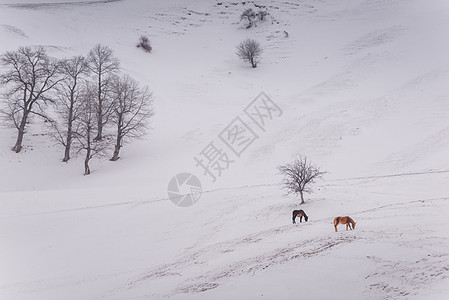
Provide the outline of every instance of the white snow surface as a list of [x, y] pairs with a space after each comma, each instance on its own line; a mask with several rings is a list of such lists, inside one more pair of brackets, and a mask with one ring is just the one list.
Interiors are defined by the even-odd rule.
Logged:
[[[449, 3], [444, 0], [290, 0], [242, 1], [118, 0], [114, 1], [24, 0], [0, 0], [0, 53], [23, 46], [43, 45], [54, 58], [84, 55], [98, 42], [110, 47], [121, 61], [122, 70], [153, 90], [155, 114], [150, 136], [125, 146], [117, 163], [95, 158], [90, 176], [83, 176], [82, 154], [62, 164], [63, 149], [50, 139], [42, 121], [34, 118], [28, 125], [22, 153], [11, 152], [17, 131], [3, 125], [0, 129], [0, 300], [44, 299], [292, 299], [449, 299]], [[263, 91], [284, 111], [267, 124], [265, 132], [255, 127], [258, 138], [239, 158], [227, 150], [217, 137], [236, 116], [244, 118], [243, 109]], [[276, 166], [294, 159], [304, 154], [327, 173], [300, 207], [297, 197], [285, 195]], [[194, 172], [202, 182], [203, 193], [197, 205], [186, 208], [176, 207], [167, 197], [167, 183], [180, 172]], [[212, 140], [235, 160], [214, 183], [196, 166], [194, 159]], [[255, 70], [236, 56], [235, 46], [248, 36], [259, 41], [264, 49], [260, 64]], [[244, 29], [239, 17], [244, 8], [255, 8], [254, 3], [267, 6], [271, 18], [252, 29]], [[357, 223], [355, 231], [335, 230], [331, 221], [338, 215], [350, 215]], [[291, 211], [302, 208], [309, 216], [309, 222], [291, 225]], [[135, 46], [140, 35], [148, 35], [154, 49], [150, 55]]]

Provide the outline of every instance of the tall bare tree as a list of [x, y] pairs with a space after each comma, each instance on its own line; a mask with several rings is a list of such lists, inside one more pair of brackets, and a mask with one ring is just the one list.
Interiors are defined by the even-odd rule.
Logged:
[[96, 156], [103, 155], [107, 145], [108, 139], [104, 139], [100, 141], [95, 141], [93, 137], [97, 128], [98, 122], [97, 122], [96, 99], [96, 87], [88, 83], [87, 83], [80, 98], [80, 112], [77, 118], [73, 121], [74, 129], [74, 136], [78, 142], [73, 145], [78, 152], [85, 151], [84, 170], [84, 175], [89, 175], [91, 171], [89, 163], [92, 158]]
[[61, 123], [53, 122], [54, 132], [55, 139], [65, 147], [63, 162], [67, 162], [70, 158], [71, 145], [75, 134], [73, 127], [73, 122], [76, 121], [84, 107], [81, 103], [80, 99], [82, 95], [83, 87], [86, 81], [86, 77], [89, 75], [89, 71], [85, 57], [81, 56], [76, 56], [69, 59], [66, 59], [61, 62], [61, 71], [64, 76], [64, 80], [59, 83], [56, 87], [57, 92], [57, 98], [55, 102], [56, 110], [60, 118]]
[[43, 111], [43, 107], [50, 99], [47, 95], [62, 79], [59, 73], [59, 61], [49, 57], [43, 47], [22, 47], [15, 51], [8, 51], [0, 57], [0, 62], [7, 72], [0, 74], [0, 83], [6, 87], [5, 95], [7, 104], [5, 109], [2, 112], [8, 123], [14, 126], [18, 131], [17, 140], [12, 150], [18, 153], [22, 150], [22, 144], [26, 125], [30, 115], [37, 115], [46, 119], [47, 117]]
[[152, 103], [152, 95], [148, 88], [149, 87], [141, 87], [138, 82], [127, 75], [123, 75], [122, 77], [117, 77], [113, 85], [113, 89], [114, 107], [111, 119], [116, 129], [116, 134], [115, 149], [111, 161], [115, 161], [119, 159], [120, 150], [127, 141], [141, 137], [147, 132], [149, 120], [153, 114]]
[[112, 107], [112, 100], [110, 96], [111, 80], [118, 71], [120, 66], [119, 61], [113, 54], [113, 52], [109, 47], [99, 44], [98, 44], [90, 50], [88, 57], [89, 64], [88, 65], [95, 77], [96, 84], [97, 114], [97, 134], [94, 140], [101, 140], [103, 137], [103, 128], [107, 123]]
[[300, 157], [300, 158], [290, 163], [285, 164], [278, 167], [278, 169], [284, 177], [283, 181], [284, 187], [287, 190], [287, 194], [299, 194], [301, 198], [301, 204], [305, 204], [303, 193], [311, 193], [310, 185], [317, 179], [321, 178], [325, 173], [321, 171], [318, 167], [314, 166], [307, 157]]
[[256, 68], [259, 62], [261, 53], [262, 53], [262, 48], [259, 43], [255, 40], [251, 39], [247, 39], [243, 41], [237, 46], [237, 54], [241, 59], [250, 63], [253, 68]]

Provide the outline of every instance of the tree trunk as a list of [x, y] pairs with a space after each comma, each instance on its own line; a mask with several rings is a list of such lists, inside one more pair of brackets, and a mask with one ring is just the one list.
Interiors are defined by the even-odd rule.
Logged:
[[20, 125], [18, 131], [18, 135], [17, 140], [15, 145], [12, 149], [13, 152], [14, 150], [17, 154], [18, 153], [22, 150], [22, 143], [25, 130], [26, 123], [28, 115], [28, 112], [24, 111]]
[[66, 162], [70, 160], [70, 155], [71, 139], [71, 133], [67, 133], [69, 134], [67, 138], [65, 150], [65, 154], [63, 160], [63, 162]]
[[114, 161], [115, 161], [119, 159], [119, 153], [121, 148], [121, 144], [122, 136], [121, 131], [119, 128], [118, 130], [116, 142], [115, 149], [113, 155], [113, 157], [109, 160]]
[[120, 149], [121, 147], [116, 145], [115, 148], [113, 155], [113, 157], [109, 160], [114, 161], [115, 161], [119, 159], [120, 158], [119, 155]]
[[250, 60], [252, 67], [252, 68], [256, 68], [257, 66], [254, 62], [254, 58], [251, 58]]
[[101, 73], [102, 72], [100, 68], [98, 78], [98, 102], [97, 117], [98, 115], [97, 122], [97, 126], [98, 130], [97, 135], [94, 139], [94, 140], [99, 141], [102, 139], [103, 119], [103, 101], [101, 97], [102, 89], [102, 85], [101, 87], [102, 82]]
[[98, 141], [102, 140], [102, 136], [103, 122], [103, 116], [102, 105], [102, 101], [99, 102], [98, 111], [98, 117], [97, 126], [98, 130], [97, 135], [94, 140]]
[[67, 136], [66, 144], [65, 149], [65, 153], [64, 157], [63, 162], [68, 162], [66, 161], [70, 160], [70, 151], [72, 138], [73, 132], [72, 133], [73, 115], [73, 105], [74, 99], [73, 101], [74, 96], [72, 91], [71, 96], [71, 101], [69, 111], [68, 121]]
[[301, 191], [300, 190], [301, 202], [300, 204], [304, 204], [305, 203], [303, 195], [303, 192]]
[[91, 157], [90, 155], [91, 151], [92, 150], [88, 149], [86, 154], [85, 163], [84, 161], [84, 166], [85, 172], [84, 170], [84, 175], [88, 175], [90, 174], [90, 170], [89, 163]]
[[65, 153], [64, 157], [63, 162], [67, 162], [70, 158], [70, 152], [72, 137], [73, 132], [72, 131], [72, 116], [71, 118], [72, 113], [71, 111], [69, 112], [70, 116], [67, 133], [67, 137], [65, 149]]
[[90, 126], [88, 126], [87, 133], [87, 142], [86, 155], [85, 159], [84, 168], [85, 170], [84, 175], [89, 175], [90, 173], [89, 160], [90, 162], [91, 156], [91, 149], [92, 151], [91, 144], [91, 130]]

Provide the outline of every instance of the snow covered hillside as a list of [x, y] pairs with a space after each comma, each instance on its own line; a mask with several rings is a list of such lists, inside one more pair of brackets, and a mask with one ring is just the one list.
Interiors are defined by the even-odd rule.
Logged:
[[[11, 151], [17, 132], [4, 125], [0, 129], [0, 300], [36, 299], [289, 299], [293, 297], [315, 299], [449, 299], [449, 39], [449, 3], [444, 0], [287, 0], [236, 1], [64, 0], [0, 0], [0, 53], [23, 46], [43, 45], [50, 55], [58, 58], [85, 55], [97, 42], [110, 47], [121, 62], [122, 70], [153, 90], [155, 114], [151, 122], [151, 135], [123, 147], [120, 160], [94, 159], [90, 176], [83, 176], [83, 159], [80, 155], [62, 164], [63, 149], [50, 139], [43, 122], [35, 117], [28, 125], [21, 154]], [[300, 207], [298, 198], [284, 195], [277, 166], [291, 161], [304, 154], [327, 173]], [[167, 186], [172, 177], [181, 172], [194, 173], [201, 181], [203, 192], [199, 202], [188, 208], [177, 207], [168, 199]], [[237, 116], [249, 123], [258, 138], [239, 156], [226, 149], [219, 135]], [[196, 165], [195, 159], [212, 141], [234, 160], [215, 182]], [[263, 91], [280, 109], [262, 129], [249, 121], [243, 110]], [[236, 46], [247, 37], [258, 40], [264, 49], [259, 66], [255, 70], [236, 56]], [[258, 9], [263, 4], [270, 14], [267, 20], [247, 30], [239, 17], [246, 8]], [[357, 222], [356, 230], [334, 232], [333, 217], [349, 215]], [[292, 225], [291, 211], [302, 208], [309, 216], [309, 222]], [[141, 34], [149, 37], [154, 51], [148, 54], [135, 46]]]

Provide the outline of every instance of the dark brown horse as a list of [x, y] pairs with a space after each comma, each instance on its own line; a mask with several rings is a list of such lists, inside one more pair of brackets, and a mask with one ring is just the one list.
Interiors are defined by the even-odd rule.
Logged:
[[306, 223], [308, 220], [308, 216], [306, 214], [303, 210], [294, 210], [292, 214], [292, 216], [293, 224], [297, 223], [295, 221], [296, 217], [300, 216], [300, 222], [302, 222], [302, 218], [304, 217]]
[[348, 216], [343, 217], [339, 216], [334, 219], [334, 222], [335, 232], [337, 232], [337, 225], [342, 224], [346, 224], [346, 230], [348, 230], [348, 226], [351, 230], [355, 229], [356, 222], [350, 217]]

